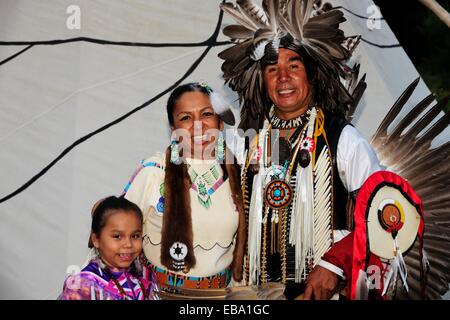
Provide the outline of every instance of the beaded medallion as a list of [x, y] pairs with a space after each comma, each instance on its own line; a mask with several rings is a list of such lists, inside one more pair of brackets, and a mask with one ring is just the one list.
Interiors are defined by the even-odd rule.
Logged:
[[280, 209], [286, 207], [292, 200], [292, 196], [293, 194], [291, 186], [287, 182], [283, 180], [274, 180], [267, 184], [265, 191], [265, 198], [267, 205], [274, 209]]

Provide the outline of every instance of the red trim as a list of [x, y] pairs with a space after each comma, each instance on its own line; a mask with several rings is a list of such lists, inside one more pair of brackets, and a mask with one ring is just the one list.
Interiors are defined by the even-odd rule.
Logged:
[[420, 243], [422, 244], [424, 224], [423, 217], [423, 205], [421, 199], [407, 182], [401, 177], [394, 173], [386, 171], [378, 171], [370, 176], [365, 182], [359, 191], [356, 202], [354, 214], [355, 224], [355, 231], [353, 247], [353, 258], [351, 279], [348, 279], [351, 284], [350, 288], [350, 299], [354, 300], [356, 297], [356, 284], [360, 270], [365, 271], [368, 265], [369, 259], [367, 232], [367, 219], [368, 205], [376, 189], [383, 185], [389, 184], [398, 186], [403, 193], [408, 196], [410, 201], [417, 207], [421, 217], [418, 233], [420, 239]]

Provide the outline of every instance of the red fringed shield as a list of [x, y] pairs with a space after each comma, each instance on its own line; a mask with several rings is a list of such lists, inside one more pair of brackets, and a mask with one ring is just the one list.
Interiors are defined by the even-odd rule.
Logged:
[[[406, 236], [412, 237], [411, 247], [418, 235], [419, 236], [420, 246], [420, 254], [421, 276], [424, 280], [422, 261], [423, 235], [424, 230], [423, 209], [422, 201], [409, 184], [401, 177], [391, 172], [385, 171], [379, 171], [370, 176], [359, 190], [354, 212], [355, 226], [355, 233], [354, 237], [352, 271], [350, 288], [350, 299], [354, 300], [357, 296], [357, 282], [360, 271], [367, 272], [368, 262], [371, 254], [377, 254], [374, 249], [370, 247], [371, 239], [373, 242], [377, 232], [382, 233], [381, 240], [388, 235], [393, 239], [401, 233], [410, 233]], [[409, 231], [405, 226], [405, 219], [412, 219], [406, 215], [406, 218], [402, 206], [397, 204], [403, 196], [402, 202], [418, 211], [418, 223], [410, 225]], [[380, 201], [380, 193], [382, 189], [392, 191], [382, 195]], [[376, 244], [378, 247], [383, 248], [384, 244], [382, 240]], [[379, 206], [374, 203], [375, 197], [378, 197]], [[379, 219], [373, 219], [375, 213]], [[392, 243], [385, 244], [392, 247]], [[370, 212], [371, 220], [368, 219]], [[406, 221], [407, 225], [411, 221]]]

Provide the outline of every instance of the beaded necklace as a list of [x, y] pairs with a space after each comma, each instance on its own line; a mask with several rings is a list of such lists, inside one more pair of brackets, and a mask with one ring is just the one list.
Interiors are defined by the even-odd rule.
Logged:
[[269, 116], [269, 122], [272, 126], [272, 128], [277, 129], [291, 129], [300, 127], [307, 123], [311, 112], [311, 109], [309, 109], [301, 115], [293, 119], [287, 120], [282, 119], [277, 116], [275, 111], [275, 107], [276, 106], [272, 105]]
[[200, 204], [207, 209], [212, 205], [211, 196], [224, 182], [223, 176], [219, 178], [219, 173], [215, 162], [206, 172], [200, 175], [193, 169], [191, 165], [188, 166], [188, 172], [192, 182], [191, 188], [197, 193], [197, 197]]

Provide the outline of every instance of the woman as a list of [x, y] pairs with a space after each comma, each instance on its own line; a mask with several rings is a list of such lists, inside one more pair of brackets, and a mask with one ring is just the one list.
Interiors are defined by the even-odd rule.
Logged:
[[229, 283], [232, 276], [235, 281], [240, 281], [242, 277], [243, 256], [245, 240], [245, 221], [240, 184], [240, 169], [231, 152], [226, 148], [222, 134], [224, 123], [234, 124], [234, 118], [230, 109], [210, 87], [196, 83], [190, 83], [178, 87], [171, 93], [167, 105], [168, 120], [172, 131], [172, 141], [164, 156], [160, 153], [142, 162], [125, 189], [125, 197], [139, 206], [144, 214], [144, 252], [147, 259], [147, 265], [155, 271], [161, 287], [170, 286], [189, 288], [225, 288]]

